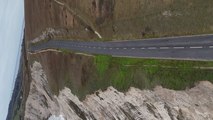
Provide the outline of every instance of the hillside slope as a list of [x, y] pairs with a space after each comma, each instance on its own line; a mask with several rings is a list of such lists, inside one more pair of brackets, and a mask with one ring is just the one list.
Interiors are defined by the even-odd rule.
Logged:
[[[212, 82], [213, 75], [212, 62], [196, 62], [152, 60], [119, 58], [115, 58], [111, 56], [91, 55], [76, 53], [62, 49], [32, 54], [28, 52], [30, 46], [40, 41], [53, 39], [86, 40], [94, 41], [97, 40], [105, 41], [110, 40], [120, 40], [181, 35], [213, 33], [213, 13], [212, 0], [181, 0], [59, 0], [25, 0], [25, 37], [26, 47], [24, 56], [25, 58], [23, 89], [23, 99], [22, 103], [26, 106], [20, 111], [26, 111], [21, 116], [21, 118], [36, 120], [58, 117], [61, 113], [68, 120], [72, 114], [72, 117], [78, 119], [87, 117], [92, 119], [120, 117], [121, 119], [126, 117], [130, 119], [148, 117], [155, 119], [174, 119], [194, 119], [193, 116], [202, 119], [212, 119], [212, 90], [212, 84], [208, 82], [203, 82], [191, 89], [196, 81], [205, 80]], [[167, 88], [183, 90], [179, 91], [170, 90], [159, 87], [154, 90], [138, 90], [154, 88], [157, 84]], [[97, 106], [102, 113], [101, 115], [91, 106]], [[115, 113], [122, 113], [120, 116]], [[211, 67], [206, 69], [201, 68]], [[107, 99], [112, 97], [112, 100]], [[182, 89], [191, 88], [187, 90]], [[88, 96], [84, 99], [87, 94]]]
[[[142, 0], [71, 0], [59, 0], [57, 3], [56, 0], [25, 0], [26, 30], [26, 41], [32, 40], [40, 35], [44, 31], [48, 28], [58, 29], [63, 31], [63, 34], [59, 34], [55, 35], [61, 38], [72, 39], [85, 39], [89, 40], [94, 39], [99, 37], [93, 33], [95, 32], [90, 30], [92, 29], [100, 33], [104, 40], [121, 39], [131, 39], [138, 38], [157, 37], [166, 36], [185, 35], [196, 34], [209, 33], [213, 33], [213, 16], [212, 14], [213, 10], [212, 6], [213, 2], [212, 0], [207, 0], [204, 2], [201, 0]], [[63, 6], [58, 3], [63, 3]], [[49, 35], [50, 38], [54, 36]]]
[[112, 87], [110, 87], [104, 91], [99, 90], [92, 95], [88, 95], [85, 100], [81, 101], [74, 95], [71, 92], [69, 88], [65, 88], [61, 90], [58, 96], [52, 94], [48, 84], [47, 78], [40, 63], [35, 61], [31, 69], [32, 80], [30, 93], [26, 103], [25, 119], [36, 120], [57, 118], [58, 117], [63, 118], [67, 120], [81, 120], [79, 119], [88, 120], [105, 120], [118, 119], [123, 120], [130, 119], [157, 120], [194, 120], [209, 119], [213, 119], [212, 113], [213, 111], [213, 84], [206, 82], [201, 82], [195, 87], [188, 90], [182, 91], [178, 91], [170, 90], [160, 87], [156, 87], [154, 91], [146, 90], [141, 91], [141, 90], [134, 88], [130, 88], [128, 92], [124, 93], [118, 91]]

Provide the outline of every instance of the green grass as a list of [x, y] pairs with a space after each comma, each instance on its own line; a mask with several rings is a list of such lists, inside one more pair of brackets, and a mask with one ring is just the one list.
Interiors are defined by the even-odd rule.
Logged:
[[[83, 89], [75, 93], [79, 96], [83, 96], [86, 94], [91, 93], [99, 89], [105, 89], [110, 86], [112, 86], [121, 91], [125, 91], [129, 89], [129, 87], [136, 87], [142, 89], [152, 89], [157, 85], [161, 85], [164, 87], [177, 90], [181, 90], [186, 88], [191, 87], [196, 83], [200, 81], [205, 80], [213, 82], [213, 70], [208, 67], [213, 67], [213, 62], [189, 61], [165, 60], [146, 59], [130, 58], [117, 58], [109, 56], [101, 55], [97, 55], [95, 58], [94, 64], [96, 67], [96, 71], [92, 71], [97, 75], [85, 85]], [[202, 69], [198, 67], [206, 67], [208, 68]]]
[[105, 73], [109, 66], [111, 58], [108, 56], [97, 56], [99, 57], [95, 57], [95, 62], [97, 69], [98, 67], [97, 72], [101, 75], [103, 75]]
[[[129, 58], [114, 57], [105, 55], [95, 55], [91, 57], [76, 55], [70, 51], [61, 49], [62, 53], [61, 54], [63, 57], [55, 69], [51, 72], [50, 76], [55, 76], [58, 78], [52, 81], [50, 77], [49, 84], [52, 89], [52, 92], [57, 95], [60, 89], [63, 89], [65, 86], [71, 89], [71, 91], [81, 99], [83, 99], [86, 95], [91, 94], [96, 91], [100, 89], [105, 90], [107, 87], [112, 86], [120, 91], [127, 91], [131, 87], [135, 87], [141, 89], [153, 89], [156, 85], [160, 85], [166, 88], [177, 90], [182, 90], [194, 86], [197, 82], [205, 80], [213, 82], [213, 62], [195, 61], [164, 60], [151, 59]], [[40, 61], [39, 58], [30, 58], [34, 61]], [[79, 68], [78, 68], [74, 65], [79, 65]]]

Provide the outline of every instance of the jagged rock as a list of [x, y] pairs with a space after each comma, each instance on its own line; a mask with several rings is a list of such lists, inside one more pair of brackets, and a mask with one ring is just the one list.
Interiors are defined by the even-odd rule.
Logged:
[[107, 120], [111, 119], [132, 120], [141, 120], [139, 119], [148, 120], [209, 120], [213, 119], [213, 85], [209, 82], [205, 81], [201, 82], [196, 86], [188, 90], [180, 91], [170, 90], [163, 88], [159, 86], [154, 89], [154, 91], [148, 90], [142, 90], [135, 88], [131, 87], [128, 92], [124, 93], [118, 91], [112, 87], [108, 87], [108, 89], [104, 91], [99, 90], [94, 94], [88, 95], [84, 101], [80, 101], [76, 96], [72, 94], [71, 89], [65, 88], [60, 92], [58, 96], [51, 94], [48, 84], [46, 76], [44, 72], [40, 63], [35, 62], [31, 68], [31, 75], [33, 80], [31, 84], [31, 88], [26, 104], [25, 119], [30, 120], [36, 120], [47, 119], [51, 120], [55, 119], [64, 120], [62, 119], [71, 120], [87, 119], [90, 120]]

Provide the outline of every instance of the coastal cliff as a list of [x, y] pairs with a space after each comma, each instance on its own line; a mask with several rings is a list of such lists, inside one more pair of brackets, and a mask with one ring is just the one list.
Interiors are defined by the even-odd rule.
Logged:
[[159, 86], [153, 90], [140, 90], [132, 87], [125, 93], [120, 92], [112, 87], [108, 87], [105, 91], [97, 90], [93, 95], [87, 95], [83, 101], [80, 101], [77, 96], [73, 95], [70, 89], [66, 87], [60, 91], [58, 96], [52, 94], [50, 89], [46, 75], [40, 63], [35, 61], [31, 67], [32, 84], [31, 83], [29, 96], [26, 103], [25, 119], [34, 120], [48, 119], [50, 120], [58, 118], [62, 119], [71, 120], [85, 119], [96, 120], [120, 119], [123, 120], [129, 119], [160, 120], [194, 120], [209, 119], [213, 119], [213, 114], [212, 116], [213, 108], [213, 86], [210, 82], [204, 81], [198, 84], [193, 88], [186, 90], [180, 91], [176, 91], [163, 88]]
[[[52, 39], [64, 40], [95, 41], [109, 41], [146, 38], [209, 33], [213, 32], [212, 0], [207, 0], [204, 2], [201, 0], [180, 0], [178, 1], [170, 0], [80, 0], [25, 0], [25, 22], [24, 65], [22, 87], [23, 85], [23, 98], [22, 105], [24, 104], [22, 111], [21, 118], [28, 120], [52, 120], [59, 119], [63, 120], [94, 119], [100, 120], [117, 119], [126, 120], [143, 119], [147, 120], [152, 119], [190, 120], [213, 119], [212, 112], [213, 114], [213, 89], [212, 80], [213, 76], [212, 63], [190, 61], [174, 61], [164, 60], [116, 58], [111, 56], [91, 55], [74, 51], [69, 51], [65, 49], [39, 51], [35, 53], [30, 53], [30, 47]], [[198, 82], [202, 80], [208, 81]]]

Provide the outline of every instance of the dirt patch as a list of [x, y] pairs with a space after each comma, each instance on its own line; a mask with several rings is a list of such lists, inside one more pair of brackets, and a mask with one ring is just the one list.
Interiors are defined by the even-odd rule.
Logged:
[[95, 66], [93, 64], [93, 57], [89, 56], [80, 55], [76, 54], [65, 54], [61, 52], [45, 52], [43, 53], [38, 53], [40, 54], [30, 56], [33, 61], [36, 60], [38, 60], [42, 65], [47, 76], [48, 81], [52, 91], [56, 94], [67, 85], [70, 87], [72, 87], [73, 90], [78, 90], [85, 86], [85, 83], [86, 85], [88, 81], [92, 79], [92, 75], [95, 68], [94, 69]]

